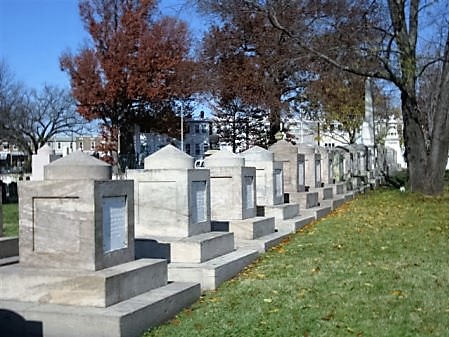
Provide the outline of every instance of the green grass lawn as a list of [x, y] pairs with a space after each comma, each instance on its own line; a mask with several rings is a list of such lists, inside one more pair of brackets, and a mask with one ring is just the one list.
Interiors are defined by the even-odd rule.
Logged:
[[18, 234], [18, 205], [16, 204], [4, 204], [2, 205], [3, 215], [3, 235], [6, 236], [17, 236]]
[[212, 336], [277, 336], [281, 337], [316, 336], [449, 336], [449, 194], [438, 198], [427, 198], [393, 190], [380, 189], [350, 202], [324, 219], [307, 227], [291, 237], [289, 241], [268, 252], [236, 278], [225, 283], [216, 291], [207, 293], [195, 304], [175, 317], [172, 321], [146, 333], [144, 337], [161, 336]]

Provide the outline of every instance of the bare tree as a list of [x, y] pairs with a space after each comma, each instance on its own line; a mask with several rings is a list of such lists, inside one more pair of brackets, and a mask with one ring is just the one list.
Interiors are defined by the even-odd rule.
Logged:
[[[76, 111], [76, 105], [68, 90], [46, 85], [41, 91], [27, 90], [22, 86], [13, 81], [6, 82], [6, 77], [0, 75], [0, 106], [1, 112], [0, 137], [20, 147], [29, 157], [33, 154], [53, 137], [59, 134], [79, 133], [86, 128], [86, 120], [79, 115]], [[5, 71], [0, 70], [0, 74], [6, 75]]]
[[[394, 84], [400, 92], [402, 110], [404, 141], [408, 166], [410, 190], [430, 195], [441, 194], [444, 188], [443, 179], [448, 156], [449, 142], [449, 120], [448, 116], [449, 96], [449, 44], [448, 5], [447, 1], [395, 0], [313, 0], [308, 1], [270, 0], [243, 0], [240, 9], [249, 17], [255, 13], [264, 13], [273, 27], [279, 30], [295, 47], [348, 72], [358, 75], [386, 80]], [[437, 75], [433, 79], [437, 91], [432, 110], [423, 110], [419, 104], [419, 79], [431, 65], [436, 68]], [[425, 32], [441, 38], [435, 42], [440, 47], [432, 47], [433, 54], [424, 56], [420, 51], [419, 42]], [[283, 15], [287, 10], [296, 14], [294, 18]], [[433, 14], [432, 20], [426, 21], [426, 16]], [[203, 0], [209, 3], [214, 0]]]

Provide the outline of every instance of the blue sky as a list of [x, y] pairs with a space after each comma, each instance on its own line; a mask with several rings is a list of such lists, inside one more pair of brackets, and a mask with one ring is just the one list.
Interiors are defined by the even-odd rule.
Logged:
[[[28, 87], [39, 89], [46, 83], [63, 87], [69, 87], [69, 80], [67, 75], [59, 70], [59, 57], [66, 49], [75, 52], [87, 41], [89, 36], [84, 30], [78, 14], [78, 0], [0, 0], [0, 58], [5, 60], [16, 79], [22, 82]], [[199, 22], [199, 18], [191, 8], [185, 6], [181, 0], [162, 0], [160, 8], [166, 14], [188, 18], [196, 34], [204, 30], [204, 25]]]

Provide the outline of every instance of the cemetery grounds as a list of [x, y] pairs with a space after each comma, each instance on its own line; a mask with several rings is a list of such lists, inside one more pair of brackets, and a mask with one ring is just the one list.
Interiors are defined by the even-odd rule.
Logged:
[[[300, 230], [280, 245], [267, 252], [235, 278], [223, 284], [218, 290], [207, 292], [191, 307], [184, 310], [168, 323], [155, 328], [146, 333], [143, 337], [168, 336], [227, 336], [289, 336], [293, 337], [304, 336], [449, 336], [449, 330], [449, 188], [442, 197], [430, 198], [402, 192], [396, 189], [380, 188], [365, 195], [361, 195], [328, 216]], [[17, 234], [17, 205], [3, 205], [6, 235]]]

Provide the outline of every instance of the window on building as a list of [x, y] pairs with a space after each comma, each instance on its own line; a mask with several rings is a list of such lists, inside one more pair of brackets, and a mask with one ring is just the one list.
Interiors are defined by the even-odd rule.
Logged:
[[202, 124], [202, 133], [206, 133], [207, 135], [208, 131], [208, 125], [206, 124]]
[[201, 153], [201, 149], [200, 144], [195, 144], [195, 155], [200, 155]]
[[2, 146], [3, 150], [6, 151], [9, 149], [8, 143], [3, 143]]
[[83, 143], [81, 140], [79, 143], [79, 149], [82, 150], [83, 150]]
[[191, 148], [190, 144], [186, 144], [185, 147], [185, 152], [190, 155], [191, 153]]
[[61, 149], [61, 144], [59, 141], [57, 144], [57, 148], [60, 149]]
[[195, 124], [195, 132], [196, 134], [200, 133], [200, 125], [199, 124]]
[[91, 141], [91, 150], [95, 150], [95, 141]]

